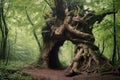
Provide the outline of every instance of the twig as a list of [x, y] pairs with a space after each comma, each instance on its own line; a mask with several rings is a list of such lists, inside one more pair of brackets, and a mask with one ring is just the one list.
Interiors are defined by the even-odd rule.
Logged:
[[49, 6], [53, 11], [54, 9], [50, 3], [46, 0], [44, 0]]

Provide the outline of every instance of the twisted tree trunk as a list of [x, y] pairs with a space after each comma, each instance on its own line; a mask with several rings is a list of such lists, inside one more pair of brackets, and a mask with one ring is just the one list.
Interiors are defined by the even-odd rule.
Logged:
[[[112, 67], [108, 60], [101, 54], [100, 53], [99, 48], [95, 45], [94, 44], [95, 39], [92, 32], [93, 27], [92, 29], [93, 24], [97, 21], [100, 23], [106, 15], [115, 13], [113, 12], [108, 12], [97, 15], [95, 15], [94, 11], [87, 10], [82, 13], [70, 13], [70, 11], [67, 7], [65, 8], [63, 7], [65, 3], [61, 0], [55, 0], [56, 11], [58, 12], [54, 13], [54, 12], [52, 13], [56, 15], [47, 15], [45, 16], [46, 19], [48, 18], [52, 19], [48, 22], [46, 22], [46, 26], [42, 29], [42, 34], [44, 43], [44, 47], [42, 52], [42, 56], [40, 62], [41, 66], [44, 68], [58, 68], [61, 66], [60, 62], [58, 58], [58, 53], [60, 46], [62, 46], [64, 42], [64, 41], [68, 40], [72, 42], [73, 44], [77, 45], [77, 49], [75, 51], [75, 55], [73, 61], [69, 67], [67, 68], [66, 73], [67, 76], [73, 75], [75, 73], [80, 74], [78, 73], [85, 72], [97, 72], [111, 70], [112, 68]], [[103, 68], [107, 65], [107, 69]], [[73, 10], [78, 10], [74, 8], [73, 8]], [[79, 5], [77, 5], [75, 6], [79, 7]], [[61, 13], [64, 14], [65, 15], [61, 15]], [[62, 5], [58, 4], [61, 3]], [[59, 11], [60, 13], [58, 13]], [[47, 18], [46, 17], [47, 16]]]

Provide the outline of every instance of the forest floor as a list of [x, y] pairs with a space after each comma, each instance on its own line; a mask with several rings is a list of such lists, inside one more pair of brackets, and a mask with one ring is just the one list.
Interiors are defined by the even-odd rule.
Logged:
[[71, 77], [66, 77], [64, 74], [65, 70], [60, 70], [46, 69], [41, 69], [33, 67], [27, 67], [22, 70], [26, 71], [33, 79], [38, 80], [120, 80], [120, 75], [119, 75], [115, 73], [110, 73], [112, 72], [108, 73], [102, 74], [95, 73], [89, 74], [85, 74], [85, 73]]

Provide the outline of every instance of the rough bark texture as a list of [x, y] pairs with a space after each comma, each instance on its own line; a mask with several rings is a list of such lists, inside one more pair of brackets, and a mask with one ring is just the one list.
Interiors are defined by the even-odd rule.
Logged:
[[[73, 61], [69, 67], [67, 68], [66, 73], [67, 76], [70, 76], [74, 74], [78, 74], [84, 72], [90, 73], [92, 72], [96, 72], [107, 71], [112, 70], [112, 67], [108, 60], [101, 54], [97, 46], [95, 45], [94, 44], [95, 39], [92, 32], [93, 27], [92, 27], [95, 22], [97, 21], [100, 23], [106, 15], [114, 13], [112, 12], [107, 12], [96, 16], [94, 11], [86, 10], [84, 10], [84, 8], [82, 13], [79, 13], [79, 9], [82, 9], [81, 6], [77, 5], [74, 6], [78, 8], [74, 8], [69, 9], [69, 4], [68, 7], [64, 8], [64, 5], [57, 4], [60, 3], [62, 4], [64, 2], [61, 0], [55, 0], [55, 6], [56, 6], [55, 10], [56, 12], [52, 11], [54, 12], [51, 14], [47, 14], [45, 15], [45, 19], [48, 20], [49, 18], [49, 21], [46, 21], [46, 26], [43, 28], [42, 33], [44, 44], [44, 46], [41, 59], [41, 63], [40, 63], [43, 68], [58, 68], [60, 67], [60, 63], [58, 57], [58, 53], [60, 46], [62, 46], [65, 40], [69, 40], [70, 41], [77, 46], [76, 50], [75, 51], [75, 55]], [[74, 10], [74, 13], [71, 13], [72, 10]]]

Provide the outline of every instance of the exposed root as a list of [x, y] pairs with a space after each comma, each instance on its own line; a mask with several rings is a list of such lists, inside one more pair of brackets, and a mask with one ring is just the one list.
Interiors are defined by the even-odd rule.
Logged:
[[[107, 59], [103, 59], [102, 61], [102, 58], [98, 58], [96, 55], [98, 54], [95, 54], [95, 50], [94, 52], [91, 47], [85, 44], [81, 44], [76, 48], [75, 55], [73, 61], [73, 62], [69, 68], [69, 70], [68, 68], [67, 71], [66, 70], [68, 76], [69, 75], [76, 73], [76, 74], [80, 74], [85, 72], [88, 73], [92, 73], [103, 72], [107, 70], [108, 68], [108, 71], [112, 70], [112, 68], [110, 64], [105, 62], [107, 62]], [[104, 68], [108, 67], [107, 68], [107, 69]]]

